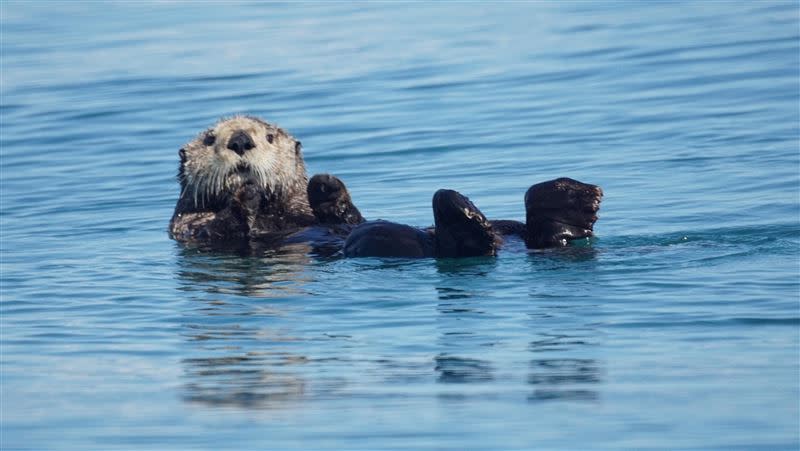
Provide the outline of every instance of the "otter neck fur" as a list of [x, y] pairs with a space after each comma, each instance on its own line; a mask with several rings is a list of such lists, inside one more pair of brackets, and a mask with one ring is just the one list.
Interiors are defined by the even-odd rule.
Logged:
[[314, 221], [306, 193], [308, 178], [299, 141], [282, 129], [257, 118], [249, 116], [235, 116], [220, 121], [212, 127], [201, 133], [178, 152], [181, 160], [178, 176], [181, 192], [173, 217], [173, 231], [180, 218], [189, 214], [218, 213], [238, 203], [237, 194], [246, 189], [251, 196], [255, 192], [259, 198], [256, 202], [251, 198], [246, 209], [239, 208], [239, 215], [247, 214], [247, 221], [251, 228], [258, 228], [260, 232], [276, 232], [304, 226]]

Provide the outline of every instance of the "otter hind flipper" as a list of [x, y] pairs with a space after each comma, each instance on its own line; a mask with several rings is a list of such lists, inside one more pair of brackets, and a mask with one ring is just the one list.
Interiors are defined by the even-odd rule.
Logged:
[[526, 220], [526, 245], [530, 248], [543, 248], [567, 245], [568, 241], [593, 236], [593, 226], [598, 218], [597, 214], [603, 195], [602, 189], [597, 186], [580, 182], [569, 178], [560, 178], [531, 186], [525, 194]]
[[483, 214], [468, 198], [453, 190], [441, 189], [434, 194], [432, 203], [434, 212], [436, 251], [438, 257], [456, 257], [489, 256], [495, 255], [500, 241], [499, 237], [490, 223]]

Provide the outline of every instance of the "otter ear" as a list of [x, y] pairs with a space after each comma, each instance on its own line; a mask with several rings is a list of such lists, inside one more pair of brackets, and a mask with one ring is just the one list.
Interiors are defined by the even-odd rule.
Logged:
[[183, 148], [181, 148], [178, 153], [179, 153], [180, 161], [177, 178], [180, 183], [182, 188], [185, 188], [186, 181], [185, 178], [185, 164], [187, 160], [186, 157], [186, 150]]
[[301, 152], [302, 144], [300, 141], [295, 141], [295, 154], [299, 156]]

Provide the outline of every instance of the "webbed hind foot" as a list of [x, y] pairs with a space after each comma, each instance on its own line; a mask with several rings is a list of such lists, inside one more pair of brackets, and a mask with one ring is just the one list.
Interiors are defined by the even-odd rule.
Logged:
[[435, 236], [437, 256], [442, 257], [455, 257], [488, 256], [496, 255], [497, 248], [500, 241], [491, 224], [482, 213], [468, 198], [453, 190], [442, 189], [435, 193], [433, 199], [433, 206], [435, 222]]
[[598, 218], [597, 214], [603, 194], [602, 189], [595, 185], [587, 184], [568, 178], [561, 178], [533, 185], [525, 194], [526, 218], [526, 245], [530, 248], [542, 248], [567, 245], [568, 241], [593, 236], [593, 227]]

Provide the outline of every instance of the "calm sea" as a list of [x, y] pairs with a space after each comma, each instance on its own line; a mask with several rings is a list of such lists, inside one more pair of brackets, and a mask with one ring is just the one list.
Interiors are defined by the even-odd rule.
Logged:
[[[2, 449], [58, 450], [341, 449], [799, 449], [800, 440], [800, 7], [795, 1], [412, 3], [2, 2], [0, 7], [2, 192], [0, 233], [2, 281], [0, 336]], [[432, 223], [431, 196], [440, 187], [465, 192], [491, 218], [523, 219], [523, 192], [534, 183], [565, 175], [602, 186], [606, 194], [594, 243], [569, 249], [533, 252], [511, 249], [496, 258], [455, 260], [321, 260], [296, 249], [251, 257], [186, 249], [168, 238], [166, 229], [177, 195], [177, 149], [222, 115], [252, 113], [278, 124], [302, 139], [310, 172], [334, 172], [346, 181], [364, 215], [424, 226]]]

